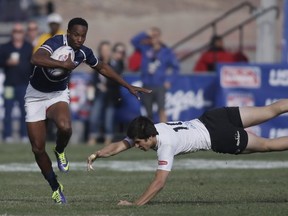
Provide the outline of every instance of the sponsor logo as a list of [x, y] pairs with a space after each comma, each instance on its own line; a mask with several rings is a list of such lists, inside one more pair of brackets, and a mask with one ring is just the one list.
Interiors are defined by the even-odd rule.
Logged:
[[237, 142], [236, 141], [236, 146], [239, 146], [240, 144], [240, 135], [239, 131], [237, 131], [234, 136], [234, 137]]
[[159, 160], [158, 163], [158, 165], [167, 165], [169, 163], [167, 161]]
[[255, 102], [254, 100], [254, 96], [252, 94], [240, 93], [232, 93], [228, 94], [226, 101], [227, 106], [254, 106]]
[[259, 88], [261, 85], [261, 72], [259, 67], [253, 66], [242, 66], [244, 67], [236, 66], [223, 66], [221, 69], [220, 74], [220, 78], [221, 86], [225, 88], [235, 88], [239, 87], [252, 88]]
[[190, 91], [185, 92], [181, 90], [179, 90], [174, 93], [167, 92], [165, 96], [165, 107], [167, 115], [171, 116], [172, 121], [179, 120], [181, 112], [187, 110], [191, 108], [201, 109], [212, 105], [212, 101], [206, 100], [205, 101], [204, 93], [204, 89], [200, 89], [196, 92]]
[[271, 69], [269, 73], [269, 84], [272, 86], [288, 86], [288, 69]]

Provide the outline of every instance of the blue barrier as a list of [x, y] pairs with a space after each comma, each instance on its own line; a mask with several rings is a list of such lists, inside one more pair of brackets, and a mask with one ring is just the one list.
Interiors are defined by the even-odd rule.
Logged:
[[[215, 105], [216, 106], [262, 106], [270, 104], [275, 101], [280, 99], [287, 98], [288, 82], [288, 69], [286, 64], [219, 64], [217, 70], [217, 77], [219, 85]], [[257, 135], [272, 138], [282, 136], [288, 136], [288, 123], [287, 114], [284, 114], [270, 121], [248, 129], [249, 130]]]
[[[261, 106], [270, 104], [274, 101], [282, 98], [286, 98], [288, 83], [288, 70], [287, 65], [281, 64], [278, 65], [274, 64], [219, 64], [217, 68], [217, 73], [211, 74], [205, 74], [179, 75], [177, 79], [173, 82], [172, 88], [166, 93], [165, 103], [165, 107], [169, 120], [188, 120], [199, 117], [204, 111], [214, 107], [229, 106]], [[127, 123], [137, 116], [141, 115], [141, 103], [125, 89], [121, 87], [121, 96], [122, 94], [121, 106], [117, 109], [116, 118], [118, 122]], [[287, 113], [273, 120], [255, 127], [249, 128], [248, 130], [258, 135], [266, 137], [271, 137], [288, 136], [288, 124]], [[139, 75], [126, 73], [123, 77], [127, 82], [137, 86], [142, 85]], [[79, 80], [79, 74], [73, 73], [71, 80]], [[82, 106], [77, 106], [87, 111], [87, 104], [83, 103]], [[76, 109], [72, 110], [73, 118], [77, 117]], [[89, 80], [85, 74], [85, 81]], [[154, 121], [158, 121], [156, 114]], [[82, 85], [82, 89], [85, 82], [81, 81]], [[73, 76], [77, 76], [77, 79], [73, 79]], [[82, 100], [85, 95], [81, 94]]]
[[[208, 74], [206, 75], [182, 75], [177, 78], [177, 80], [174, 80], [172, 87], [166, 94], [165, 103], [165, 107], [167, 115], [169, 120], [183, 120], [192, 119], [197, 117], [202, 114], [206, 110], [212, 108], [214, 105], [215, 95], [215, 91], [217, 91], [217, 80], [215, 74]], [[128, 93], [126, 89], [122, 88], [122, 106], [118, 110], [117, 115], [117, 119], [121, 122], [128, 122], [137, 116], [141, 114], [141, 103]], [[140, 87], [142, 83], [139, 75], [125, 75], [124, 78], [127, 82]], [[156, 114], [154, 121], [158, 121]]]

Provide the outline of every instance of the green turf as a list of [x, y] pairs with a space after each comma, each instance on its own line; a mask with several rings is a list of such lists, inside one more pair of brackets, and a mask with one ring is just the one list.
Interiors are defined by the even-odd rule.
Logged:
[[[288, 215], [288, 169], [250, 170], [223, 169], [215, 170], [178, 170], [172, 171], [165, 189], [146, 206], [138, 207], [121, 207], [116, 205], [120, 199], [134, 200], [143, 192], [154, 176], [154, 172], [126, 172], [108, 171], [104, 169], [100, 169], [94, 172], [72, 171], [67, 174], [57, 173], [60, 181], [64, 184], [66, 197], [69, 203], [64, 206], [56, 206], [51, 199], [51, 192], [48, 185], [39, 172], [0, 172], [0, 216], [5, 215], [105, 215], [129, 215], [133, 216], [144, 215], [206, 215], [228, 216], [239, 215]], [[201, 152], [179, 157], [178, 161], [182, 158], [195, 158], [228, 160], [233, 159], [266, 160], [288, 160], [288, 153], [258, 154], [241, 156], [221, 155], [210, 152]], [[0, 145], [0, 164], [15, 162], [30, 162], [34, 161], [29, 145]], [[66, 150], [70, 161], [85, 161], [86, 157], [96, 148], [82, 145], [72, 145]], [[156, 153], [151, 151], [146, 153], [136, 149], [110, 159], [125, 160], [142, 160], [156, 158]], [[53, 160], [55, 160], [51, 150], [52, 146], [48, 144], [47, 149]]]

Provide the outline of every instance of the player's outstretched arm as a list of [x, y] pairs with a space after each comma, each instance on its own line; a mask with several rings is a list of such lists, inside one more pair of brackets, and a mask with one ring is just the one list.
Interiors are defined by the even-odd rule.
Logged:
[[119, 200], [121, 201], [117, 204], [120, 205], [136, 205], [141, 206], [147, 203], [148, 202], [160, 192], [164, 187], [167, 179], [170, 172], [169, 171], [161, 170], [157, 170], [155, 177], [153, 181], [143, 194], [134, 202], [130, 202], [126, 200]]
[[47, 50], [40, 48], [32, 55], [31, 62], [32, 64], [40, 67], [55, 68], [61, 68], [71, 71], [69, 70], [73, 70], [75, 67], [75, 65], [71, 59], [70, 53], [66, 61], [59, 61], [51, 58], [50, 56], [51, 56], [49, 52]]
[[115, 81], [124, 87], [128, 89], [130, 93], [137, 97], [138, 101], [140, 99], [139, 94], [140, 93], [151, 93], [151, 90], [134, 86], [133, 86], [129, 84], [120, 76], [115, 72], [114, 71], [109, 65], [102, 62], [99, 62], [95, 67], [96, 70], [100, 73], [106, 77], [111, 79]]
[[95, 160], [99, 158], [106, 158], [117, 154], [130, 148], [131, 148], [127, 141], [123, 140], [119, 142], [112, 143], [106, 146], [90, 155], [87, 159], [87, 169], [88, 171], [93, 170], [93, 166], [92, 165]]

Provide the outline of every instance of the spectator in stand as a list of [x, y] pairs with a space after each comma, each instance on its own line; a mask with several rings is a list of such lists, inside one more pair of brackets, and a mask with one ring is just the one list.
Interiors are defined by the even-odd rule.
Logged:
[[22, 142], [28, 143], [27, 132], [26, 130], [25, 117], [24, 98], [27, 86], [29, 82], [30, 71], [32, 71], [32, 66], [30, 63], [31, 55], [32, 57], [33, 48], [31, 44], [25, 40], [25, 30], [23, 25], [19, 23], [15, 23], [13, 27], [11, 40], [7, 43], [2, 45], [0, 48], [0, 67], [3, 67], [5, 75], [4, 88], [4, 103], [5, 113], [4, 122], [3, 137], [5, 142], [10, 143], [14, 142], [12, 135], [12, 110], [16, 102], [18, 102], [21, 114], [20, 123], [20, 134]]
[[234, 53], [233, 56], [234, 54], [234, 58], [235, 62], [249, 62], [249, 58], [243, 53], [241, 49], [239, 49], [239, 51]]
[[[91, 108], [89, 120], [88, 139], [88, 145], [95, 145], [97, 144], [97, 140], [100, 136], [104, 118], [102, 117], [103, 112], [104, 102], [107, 89], [106, 83], [107, 79], [103, 76], [101, 74], [95, 73], [94, 74], [92, 86], [94, 87], [95, 91], [95, 97]], [[98, 46], [97, 51], [99, 60], [102, 61], [107, 64], [109, 63], [112, 51], [111, 44], [109, 41], [102, 41]]]
[[211, 38], [210, 45], [209, 49], [201, 55], [199, 59], [196, 63], [194, 68], [194, 72], [196, 73], [209, 72], [215, 72], [216, 68], [216, 65], [218, 62], [225, 63], [235, 62], [234, 55], [231, 53], [225, 50], [222, 37], [216, 35]]
[[[119, 42], [116, 42], [112, 49], [112, 53], [110, 62], [110, 66], [112, 66], [114, 70], [115, 70], [119, 73], [117, 74], [121, 74], [123, 73], [125, 69], [126, 53], [126, 47], [123, 43]], [[118, 84], [117, 86], [119, 86]]]
[[65, 34], [65, 32], [61, 30], [60, 29], [62, 21], [62, 17], [58, 14], [57, 13], [53, 13], [49, 15], [48, 14], [47, 20], [48, 26], [49, 24], [50, 32], [41, 34], [36, 45], [34, 48], [34, 52], [48, 39], [54, 36], [54, 35]]
[[138, 50], [134, 50], [134, 52], [129, 56], [128, 61], [128, 68], [130, 72], [138, 72], [140, 70], [141, 62], [141, 57], [142, 59], [141, 52]]
[[[113, 139], [114, 133], [114, 119], [115, 109], [120, 103], [120, 86], [115, 82], [104, 77], [100, 75], [96, 80], [96, 95], [92, 109], [91, 108], [89, 127], [89, 136], [88, 145], [94, 145], [97, 143], [97, 139], [100, 137], [102, 125], [104, 124], [104, 144], [107, 145], [111, 143]], [[123, 73], [125, 68], [126, 48], [123, 43], [117, 43], [113, 46], [111, 54], [111, 44], [107, 40], [99, 44], [98, 53], [101, 59], [109, 64], [119, 75]]]
[[39, 32], [38, 23], [36, 21], [32, 20], [33, 21], [29, 21], [27, 25], [27, 30], [26, 37], [27, 41], [31, 43], [34, 48], [37, 44], [39, 36]]
[[172, 81], [179, 72], [179, 64], [177, 59], [172, 50], [163, 43], [161, 39], [161, 30], [156, 27], [152, 27], [146, 32], [142, 32], [133, 37], [131, 41], [135, 49], [140, 51], [142, 56], [140, 69], [141, 73], [141, 78], [143, 83], [143, 87], [148, 87], [146, 88], [152, 89], [152, 93], [147, 97], [147, 95], [142, 95], [142, 101], [147, 113], [147, 116], [151, 119], [153, 119], [153, 111], [152, 109], [153, 103], [157, 103], [159, 118], [160, 122], [167, 122], [167, 117], [165, 111], [165, 96], [166, 90], [170, 88]]

